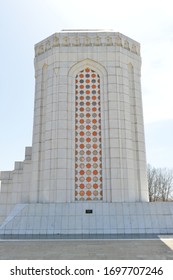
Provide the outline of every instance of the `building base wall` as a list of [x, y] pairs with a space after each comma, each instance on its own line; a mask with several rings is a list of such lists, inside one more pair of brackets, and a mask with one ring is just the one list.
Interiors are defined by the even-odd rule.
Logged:
[[16, 234], [23, 235], [41, 234], [45, 235], [74, 234], [168, 234], [173, 233], [173, 203], [166, 202], [148, 203], [117, 203], [85, 202], [77, 203], [28, 204], [17, 204], [3, 222], [0, 227], [0, 235]]

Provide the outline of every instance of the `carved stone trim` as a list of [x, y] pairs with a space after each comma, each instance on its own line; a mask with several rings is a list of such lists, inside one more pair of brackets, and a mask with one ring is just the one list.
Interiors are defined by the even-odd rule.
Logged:
[[55, 47], [61, 47], [61, 46], [65, 47], [74, 46], [74, 47], [81, 46], [89, 47], [90, 46], [98, 46], [96, 47], [103, 46], [114, 46], [121, 47], [135, 54], [140, 56], [140, 47], [139, 43], [136, 42], [129, 38], [129, 40], [126, 36], [119, 34], [121, 33], [115, 33], [110, 35], [105, 33], [103, 34], [99, 34], [99, 36], [95, 36], [95, 37], [91, 36], [91, 34], [83, 35], [85, 34], [70, 34], [70, 37], [68, 34], [58, 33], [55, 34], [50, 37], [39, 43], [35, 46], [35, 55], [36, 57]]

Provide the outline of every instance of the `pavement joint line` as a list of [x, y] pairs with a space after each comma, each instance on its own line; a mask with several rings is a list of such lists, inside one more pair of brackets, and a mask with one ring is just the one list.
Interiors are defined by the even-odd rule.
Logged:
[[45, 241], [43, 242], [48, 241], [48, 242], [51, 241], [57, 242], [60, 241], [66, 241], [70, 242], [71, 241], [127, 241], [125, 240], [130, 241], [152, 241], [157, 240], [155, 241], [164, 240], [173, 240], [173, 238], [157, 238], [143, 239], [137, 238], [135, 239], [0, 239], [0, 242], [28, 242]]

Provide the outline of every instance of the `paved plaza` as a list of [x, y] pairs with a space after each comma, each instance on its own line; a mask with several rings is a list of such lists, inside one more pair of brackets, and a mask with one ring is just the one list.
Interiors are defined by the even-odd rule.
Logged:
[[166, 260], [173, 260], [173, 238], [169, 238], [157, 239], [134, 239], [98, 240], [0, 240], [0, 260], [7, 260], [9, 259], [14, 260], [26, 260], [24, 259], [43, 260], [45, 259], [50, 260], [73, 260], [77, 259], [84, 260], [106, 260], [116, 259], [123, 260], [127, 259], [150, 260], [148, 259], [157, 260], [161, 259]]

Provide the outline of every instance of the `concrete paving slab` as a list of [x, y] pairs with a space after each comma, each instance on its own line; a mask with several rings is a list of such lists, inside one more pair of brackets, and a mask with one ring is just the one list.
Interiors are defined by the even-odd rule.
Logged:
[[166, 260], [173, 260], [173, 239], [169, 239], [137, 240], [26, 240], [6, 240], [0, 241], [0, 260], [7, 260], [9, 259], [14, 260], [23, 260], [27, 259], [38, 260], [36, 259], [43, 260], [45, 259], [50, 260], [74, 260], [78, 259], [83, 260], [99, 260], [104, 259], [111, 260], [115, 259], [120, 260], [130, 260], [134, 259], [143, 260], [149, 260], [147, 259], [157, 260], [161, 259]]

